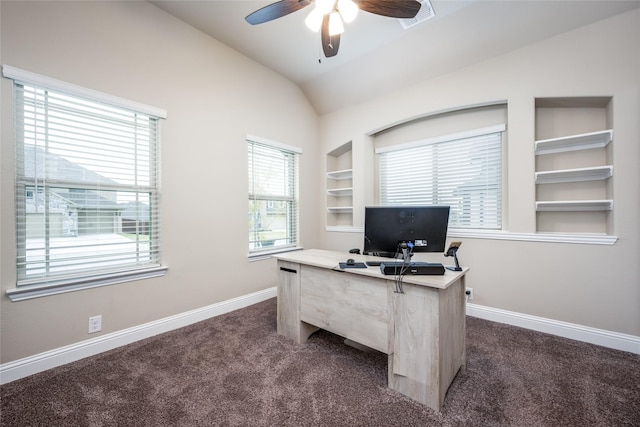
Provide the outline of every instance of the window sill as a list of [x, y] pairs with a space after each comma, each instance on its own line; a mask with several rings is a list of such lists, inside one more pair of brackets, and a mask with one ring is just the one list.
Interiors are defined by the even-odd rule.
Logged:
[[[619, 236], [599, 234], [559, 233], [513, 233], [506, 231], [487, 231], [477, 230], [455, 229], [449, 228], [447, 238], [467, 238], [499, 240], [524, 241], [554, 243], [588, 244], [603, 245], [614, 245]], [[344, 232], [361, 233], [364, 231], [362, 227], [330, 227], [328, 226], [324, 228], [329, 232]]]
[[598, 234], [562, 233], [514, 233], [502, 231], [486, 231], [455, 229], [450, 229], [446, 237], [453, 238], [472, 238], [498, 240], [525, 241], [534, 242], [559, 243], [583, 244], [606, 245], [614, 245], [619, 237], [617, 236]]
[[304, 248], [298, 246], [294, 247], [291, 247], [262, 251], [258, 253], [252, 253], [247, 256], [250, 262], [268, 259], [270, 259], [271, 255], [281, 253], [294, 251], [298, 251]]
[[47, 296], [104, 286], [145, 279], [164, 276], [169, 268], [166, 265], [156, 267], [133, 271], [89, 277], [82, 279], [77, 279], [61, 280], [56, 282], [44, 284], [22, 285], [6, 291], [7, 296], [14, 302]]
[[339, 232], [358, 233], [363, 233], [364, 231], [364, 227], [344, 226], [327, 226], [326, 225], [325, 230], [329, 232]]

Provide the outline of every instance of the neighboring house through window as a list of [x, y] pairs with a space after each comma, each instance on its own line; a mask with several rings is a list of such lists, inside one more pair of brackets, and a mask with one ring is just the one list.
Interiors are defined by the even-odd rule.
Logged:
[[159, 119], [167, 115], [162, 111], [10, 67], [3, 66], [3, 74], [14, 79], [14, 100], [16, 157], [17, 287], [9, 296], [19, 300], [33, 289], [30, 297], [161, 274], [159, 236], [159, 205], [158, 136]]
[[299, 148], [277, 143], [253, 136], [248, 136], [248, 165], [249, 199], [248, 217], [249, 233], [249, 252], [250, 256], [262, 255], [269, 252], [298, 247], [298, 157], [301, 152]]

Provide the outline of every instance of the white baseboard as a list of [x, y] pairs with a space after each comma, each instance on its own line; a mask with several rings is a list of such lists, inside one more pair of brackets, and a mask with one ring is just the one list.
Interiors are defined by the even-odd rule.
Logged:
[[501, 323], [512, 325], [567, 338], [633, 353], [640, 354], [640, 337], [605, 330], [529, 315], [468, 303], [467, 302], [466, 314], [470, 316]]
[[[0, 385], [40, 372], [94, 355], [150, 337], [255, 304], [276, 296], [276, 286], [268, 289], [151, 322], [38, 354], [0, 365]], [[633, 353], [640, 354], [640, 337], [602, 330], [479, 305], [467, 303], [467, 315], [501, 323], [508, 324]]]
[[73, 344], [0, 365], [0, 385], [40, 372], [110, 350], [125, 345], [150, 337], [249, 306], [276, 296], [276, 286], [268, 289], [165, 318]]

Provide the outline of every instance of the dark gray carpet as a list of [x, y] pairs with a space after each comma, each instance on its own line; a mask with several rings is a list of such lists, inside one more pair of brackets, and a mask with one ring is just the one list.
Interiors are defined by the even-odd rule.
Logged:
[[272, 299], [262, 303], [1, 386], [1, 426], [454, 426], [640, 426], [640, 356], [473, 318], [467, 317], [467, 364], [459, 373], [448, 392], [442, 412], [438, 413], [412, 401], [386, 387], [387, 356], [376, 352], [366, 353], [345, 345], [340, 337], [321, 331], [313, 335], [306, 345], [298, 345], [276, 334], [276, 301]]

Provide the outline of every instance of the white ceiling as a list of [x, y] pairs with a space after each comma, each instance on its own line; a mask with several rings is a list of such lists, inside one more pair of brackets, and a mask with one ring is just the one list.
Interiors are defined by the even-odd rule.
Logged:
[[303, 23], [313, 5], [276, 20], [253, 26], [243, 20], [248, 14], [275, 1], [260, 1], [246, 0], [224, 1], [158, 0], [151, 3], [227, 45], [284, 76], [299, 85], [319, 114], [324, 114], [416, 83], [518, 48], [525, 45], [640, 7], [640, 0], [530, 0], [430, 0], [436, 16], [405, 31], [397, 19], [383, 17], [360, 11], [355, 21], [346, 25], [337, 57], [323, 58], [319, 33], [312, 33]]

